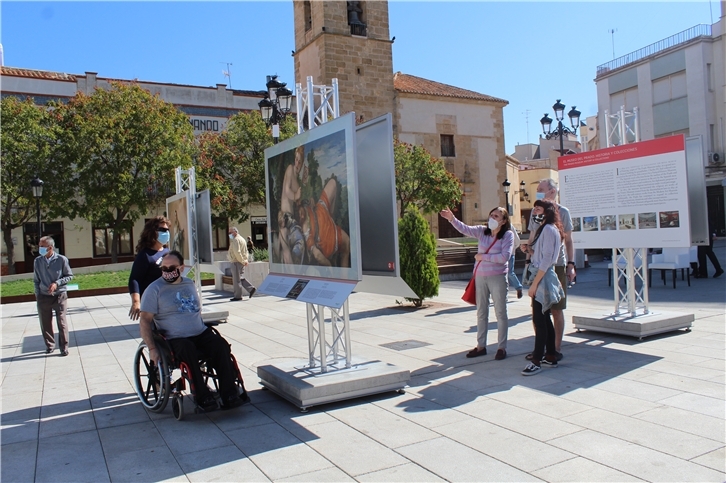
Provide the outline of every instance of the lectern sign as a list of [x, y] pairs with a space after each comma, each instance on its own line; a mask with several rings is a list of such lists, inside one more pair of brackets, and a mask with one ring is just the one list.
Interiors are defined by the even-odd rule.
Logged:
[[685, 141], [682, 135], [613, 147], [559, 158], [560, 202], [569, 209], [573, 223], [572, 236], [575, 248], [606, 248], [685, 247], [690, 246], [690, 231], [685, 149]]

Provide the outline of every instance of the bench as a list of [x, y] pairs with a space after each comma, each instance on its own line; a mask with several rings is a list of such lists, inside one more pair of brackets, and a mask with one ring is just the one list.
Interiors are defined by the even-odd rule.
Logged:
[[472, 272], [474, 267], [475, 262], [474, 257], [477, 252], [477, 247], [451, 248], [437, 250], [437, 255], [436, 259], [439, 270], [439, 274], [449, 274], [467, 272]]

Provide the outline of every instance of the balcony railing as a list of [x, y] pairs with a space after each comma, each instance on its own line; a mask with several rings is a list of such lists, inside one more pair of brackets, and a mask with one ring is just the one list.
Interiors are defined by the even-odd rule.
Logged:
[[677, 45], [685, 43], [702, 36], [710, 37], [712, 35], [711, 30], [711, 25], [705, 24], [699, 24], [695, 26], [669, 37], [606, 63], [597, 67], [597, 72], [596, 77], [606, 74], [610, 71], [640, 60], [654, 54], [665, 50]]

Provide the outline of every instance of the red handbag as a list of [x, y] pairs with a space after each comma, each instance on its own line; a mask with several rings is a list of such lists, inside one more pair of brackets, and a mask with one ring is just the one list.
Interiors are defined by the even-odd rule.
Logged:
[[[464, 293], [462, 297], [462, 300], [472, 305], [476, 305], [476, 294], [475, 275], [473, 275], [468, 283]], [[475, 268], [474, 273], [475, 274], [478, 267], [479, 261]]]
[[[476, 305], [476, 288], [475, 281], [476, 273], [478, 266], [481, 261], [476, 264], [472, 277], [469, 282], [462, 297], [462, 300], [472, 305]], [[484, 254], [488, 253], [488, 252], [496, 241], [496, 237], [484, 253]]]

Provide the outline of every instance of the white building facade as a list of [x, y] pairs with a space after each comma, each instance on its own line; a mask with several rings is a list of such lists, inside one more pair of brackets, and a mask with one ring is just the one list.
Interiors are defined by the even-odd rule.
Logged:
[[[726, 236], [726, 214], [724, 202], [726, 167], [724, 163], [726, 148], [726, 55], [723, 38], [724, 16], [714, 25], [698, 25], [598, 67], [596, 78], [598, 105], [599, 146], [608, 146], [605, 111], [612, 115], [622, 109], [632, 113], [636, 107], [640, 140], [647, 140], [679, 134], [701, 137], [707, 189], [710, 228], [720, 236]], [[632, 135], [628, 135], [628, 143], [633, 141]], [[722, 2], [722, 16], [726, 2]]]

